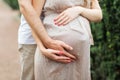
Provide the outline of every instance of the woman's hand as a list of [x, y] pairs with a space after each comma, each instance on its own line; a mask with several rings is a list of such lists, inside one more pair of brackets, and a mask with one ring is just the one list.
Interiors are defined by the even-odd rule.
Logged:
[[64, 53], [61, 51], [50, 49], [42, 49], [41, 51], [44, 56], [52, 60], [62, 63], [69, 63], [73, 61], [71, 58], [61, 55]]
[[50, 49], [58, 50], [63, 52], [63, 55], [72, 59], [76, 60], [76, 57], [70, 53], [65, 50], [73, 50], [73, 48], [62, 41], [58, 40], [54, 40], [52, 39], [44, 46]]
[[61, 13], [54, 19], [54, 23], [59, 26], [63, 26], [67, 24], [71, 21], [77, 17], [83, 12], [83, 8], [79, 6], [74, 6], [76, 7], [72, 7], [67, 9]]

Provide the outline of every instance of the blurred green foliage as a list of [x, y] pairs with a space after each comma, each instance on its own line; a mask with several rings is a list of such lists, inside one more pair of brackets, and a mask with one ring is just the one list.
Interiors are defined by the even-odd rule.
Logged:
[[92, 25], [92, 32], [94, 37], [95, 43], [95, 44], [91, 49], [91, 54], [92, 76], [93, 80], [120, 80], [120, 0], [100, 0], [100, 4], [102, 8], [103, 12], [103, 18], [102, 22], [98, 23], [94, 23], [90, 24]]
[[[95, 43], [95, 44], [91, 49], [91, 62], [92, 78], [94, 80], [120, 80], [120, 0], [100, 0], [100, 4], [103, 11], [103, 20], [99, 23], [92, 23], [91, 26], [94, 39]], [[17, 0], [4, 0], [14, 9], [18, 9], [18, 5]]]
[[16, 9], [14, 10], [19, 9], [18, 2], [18, 0], [4, 0], [5, 2], [9, 4], [12, 8], [12, 9]]

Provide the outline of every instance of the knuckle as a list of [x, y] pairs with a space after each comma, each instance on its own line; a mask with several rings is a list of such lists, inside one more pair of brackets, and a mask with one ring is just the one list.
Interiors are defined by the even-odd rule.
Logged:
[[58, 61], [60, 59], [57, 57], [53, 58]]

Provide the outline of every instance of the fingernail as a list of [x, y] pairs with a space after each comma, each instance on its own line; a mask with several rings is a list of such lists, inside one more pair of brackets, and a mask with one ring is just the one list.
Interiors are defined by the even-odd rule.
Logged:
[[76, 60], [76, 57], [71, 58], [75, 60]]
[[70, 50], [73, 50], [72, 46], [71, 48], [70, 46]]
[[63, 51], [59, 51], [59, 54], [62, 55], [63, 53]]

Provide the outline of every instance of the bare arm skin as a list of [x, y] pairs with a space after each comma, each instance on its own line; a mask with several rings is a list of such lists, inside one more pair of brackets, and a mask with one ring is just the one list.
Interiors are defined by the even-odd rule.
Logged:
[[71, 58], [64, 56], [58, 56], [60, 52], [61, 51], [50, 49], [46, 49], [39, 38], [38, 39], [38, 35], [37, 37], [36, 35], [32, 30], [32, 33], [37, 43], [38, 47], [39, 47], [41, 52], [42, 52], [43, 55], [52, 60], [62, 63], [69, 63], [73, 61]]
[[[37, 2], [40, 3], [38, 4], [42, 6], [40, 7], [39, 5], [39, 10], [40, 10], [38, 13], [36, 12], [32, 5], [32, 0], [18, 0], [20, 8], [21, 13], [23, 14], [26, 20], [29, 24], [30, 25], [32, 30], [37, 34], [40, 39], [46, 43], [48, 43], [44, 41], [51, 41], [51, 39], [47, 34], [40, 19], [39, 18], [40, 14], [41, 16], [42, 7], [44, 4], [45, 0], [37, 0]], [[39, 15], [37, 14], [39, 13]]]
[[67, 9], [57, 16], [54, 20], [55, 24], [59, 26], [62, 25], [66, 25], [67, 24], [74, 19], [80, 15], [88, 19], [89, 21], [96, 22], [100, 21], [102, 18], [102, 11], [98, 2], [98, 0], [92, 0], [91, 8], [90, 9], [88, 8], [83, 7], [79, 6], [75, 6]]
[[[60, 52], [61, 51], [50, 49], [46, 49], [39, 38], [38, 37], [35, 33], [36, 32], [32, 31], [33, 36], [35, 39], [40, 49], [40, 50], [44, 56], [48, 57], [48, 58], [58, 62], [65, 63], [73, 62], [72, 61], [72, 59], [68, 57], [64, 56], [58, 56]], [[32, 0], [32, 3], [33, 7], [37, 13], [39, 16], [40, 14], [40, 12], [39, 7], [40, 3], [38, 3], [38, 0]], [[57, 54], [57, 55], [56, 56], [56, 54]]]
[[[69, 53], [64, 50], [64, 48], [70, 50], [72, 49], [70, 46], [61, 41], [51, 39], [48, 35], [42, 23], [42, 22], [39, 17], [41, 14], [42, 10], [45, 0], [18, 0], [20, 6], [20, 10], [22, 14], [23, 14], [26, 20], [30, 26], [32, 30], [33, 34], [33, 38], [34, 37], [36, 41], [38, 46], [42, 49], [45, 50], [45, 47], [52, 49], [63, 51], [65, 56], [72, 58], [76, 59], [75, 58], [75, 57]], [[51, 52], [54, 50], [50, 51], [49, 49], [48, 53], [49, 51]], [[54, 57], [55, 59], [57, 58], [55, 57]], [[47, 55], [47, 52], [46, 53]]]
[[92, 2], [91, 9], [83, 8], [83, 12], [80, 14], [85, 17], [89, 20], [94, 22], [101, 21], [102, 17], [102, 11], [99, 4], [98, 0], [92, 0]]

